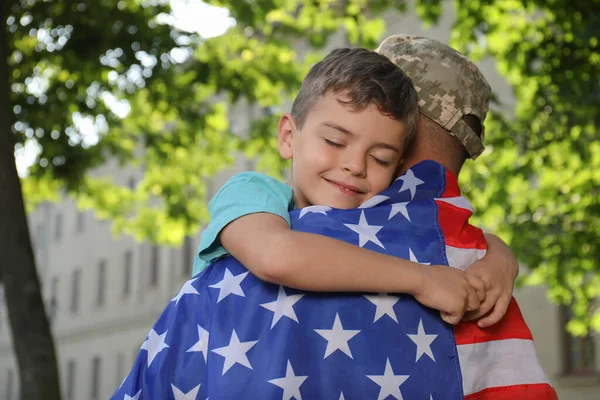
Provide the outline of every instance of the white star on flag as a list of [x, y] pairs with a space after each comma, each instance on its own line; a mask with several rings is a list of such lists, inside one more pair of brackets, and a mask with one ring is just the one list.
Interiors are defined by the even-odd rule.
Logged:
[[207, 361], [207, 354], [208, 348], [209, 332], [201, 327], [200, 325], [197, 325], [198, 337], [198, 341], [193, 346], [189, 348], [186, 352], [202, 352], [206, 363]]
[[197, 280], [195, 279], [191, 279], [193, 280], [188, 280], [183, 286], [181, 290], [178, 293], [171, 301], [175, 301], [177, 306], [179, 300], [186, 294], [194, 294], [199, 295], [199, 293], [196, 289], [196, 288], [191, 284]]
[[286, 295], [284, 288], [280, 285], [277, 299], [272, 302], [261, 304], [261, 306], [274, 313], [272, 321], [271, 330], [283, 316], [287, 317], [291, 319], [296, 322], [299, 322], [293, 307], [304, 295], [303, 294], [289, 295], [291, 296]]
[[400, 213], [410, 222], [411, 222], [407, 209], [407, 202], [402, 202], [404, 203], [396, 203], [391, 205], [391, 210], [389, 215], [388, 220], [392, 219], [396, 214]]
[[384, 293], [381, 293], [377, 295], [364, 295], [364, 297], [376, 306], [375, 316], [373, 323], [377, 321], [385, 315], [388, 315], [393, 321], [398, 322], [393, 306], [399, 301], [399, 297], [395, 296], [391, 296]]
[[248, 271], [239, 275], [233, 276], [230, 271], [226, 267], [223, 279], [219, 282], [208, 287], [212, 288], [216, 288], [220, 289], [218, 298], [217, 303], [218, 303], [226, 297], [231, 294], [237, 295], [241, 297], [246, 297], [240, 285], [249, 272]]
[[315, 206], [310, 206], [302, 208], [300, 212], [299, 219], [301, 218], [308, 213], [317, 213], [325, 215], [327, 215], [327, 213], [326, 212], [331, 210], [332, 208], [328, 206], [314, 205]]
[[341, 351], [353, 359], [353, 356], [347, 342], [356, 335], [362, 331], [358, 330], [344, 330], [338, 314], [336, 314], [332, 329], [314, 329], [317, 333], [327, 340], [327, 345], [324, 356], [324, 359], [337, 350]]
[[414, 197], [416, 192], [416, 187], [420, 185], [425, 183], [424, 181], [416, 177], [411, 169], [406, 171], [405, 175], [404, 175], [397, 179], [403, 181], [402, 185], [398, 192], [399, 193], [406, 190], [409, 190], [411, 195], [411, 201]]
[[158, 335], [157, 332], [152, 328], [148, 336], [148, 337], [141, 347], [141, 349], [146, 350], [148, 354], [147, 361], [148, 359], [148, 366], [149, 368], [152, 362], [158, 354], [164, 349], [170, 347], [165, 342], [165, 338], [167, 334], [168, 330], [163, 333], [164, 334]]
[[409, 377], [409, 375], [396, 375], [395, 376], [388, 358], [386, 361], [385, 371], [383, 375], [367, 375], [367, 377], [376, 383], [380, 386], [380, 390], [378, 400], [382, 400], [386, 398], [391, 395], [398, 400], [403, 400], [402, 393], [401, 395], [400, 387]]
[[133, 397], [128, 395], [124, 395], [124, 396], [123, 400], [138, 400], [142, 391], [141, 388]]
[[362, 247], [368, 242], [370, 241], [381, 247], [385, 249], [384, 245], [379, 240], [376, 235], [384, 226], [369, 225], [367, 221], [365, 216], [364, 211], [361, 211], [360, 219], [358, 224], [343, 224], [348, 228], [355, 232], [359, 235], [359, 246]]
[[300, 392], [300, 387], [305, 380], [306, 380], [308, 376], [296, 376], [294, 372], [291, 364], [289, 360], [287, 362], [286, 373], [285, 377], [269, 380], [268, 382], [279, 387], [283, 389], [282, 400], [289, 400], [293, 398], [297, 400], [302, 400]]
[[375, 195], [375, 196], [362, 203], [358, 208], [360, 209], [373, 207], [389, 199], [389, 196], [381, 195]]
[[432, 263], [419, 262], [418, 260], [410, 248], [409, 249], [409, 259], [410, 261], [418, 263], [422, 265], [429, 265]]
[[235, 330], [233, 329], [229, 344], [230, 345], [211, 350], [225, 358], [222, 374], [223, 375], [234, 365], [238, 363], [252, 370], [252, 367], [246, 355], [246, 353], [259, 341], [240, 342]]
[[176, 385], [171, 384], [172, 389], [175, 400], [196, 400], [197, 395], [200, 388], [200, 384], [195, 387], [189, 391], [190, 392], [185, 393], [175, 386]]
[[417, 346], [416, 358], [415, 363], [425, 354], [428, 355], [435, 363], [435, 359], [431, 347], [432, 342], [437, 338], [438, 334], [426, 334], [424, 330], [422, 319], [420, 319], [417, 334], [406, 334]]

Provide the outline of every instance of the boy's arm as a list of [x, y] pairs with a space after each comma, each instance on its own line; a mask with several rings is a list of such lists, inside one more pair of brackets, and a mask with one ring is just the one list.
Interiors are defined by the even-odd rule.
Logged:
[[493, 325], [500, 321], [505, 314], [511, 300], [515, 281], [519, 271], [519, 264], [511, 249], [498, 237], [492, 234], [485, 234], [487, 245], [487, 251], [485, 256], [480, 260], [472, 264], [466, 271], [477, 276], [482, 279], [486, 287], [486, 296], [479, 309], [471, 312], [465, 315], [465, 320], [472, 320], [480, 318], [478, 325], [483, 328]]
[[321, 235], [292, 231], [283, 218], [269, 213], [256, 213], [243, 216], [229, 223], [220, 233], [220, 241], [225, 249], [260, 279], [298, 289], [313, 291], [344, 292], [386, 292], [411, 294], [422, 304], [441, 311], [443, 320], [450, 323], [458, 323], [465, 311], [478, 309], [484, 294], [484, 282], [474, 276], [455, 269], [441, 266], [429, 267], [395, 257], [382, 254]]

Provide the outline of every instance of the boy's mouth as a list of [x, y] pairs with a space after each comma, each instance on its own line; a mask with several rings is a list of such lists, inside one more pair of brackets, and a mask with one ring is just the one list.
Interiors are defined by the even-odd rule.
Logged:
[[339, 190], [343, 193], [347, 195], [356, 195], [365, 194], [365, 192], [358, 188], [354, 186], [347, 184], [343, 182], [335, 181], [323, 178], [328, 182], [328, 183]]

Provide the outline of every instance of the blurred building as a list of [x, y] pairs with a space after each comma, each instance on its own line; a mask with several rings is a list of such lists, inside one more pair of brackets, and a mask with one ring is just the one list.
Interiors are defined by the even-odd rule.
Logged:
[[[110, 223], [96, 220], [91, 212], [79, 212], [71, 201], [66, 200], [56, 204], [43, 204], [30, 215], [29, 220], [44, 297], [50, 317], [57, 348], [64, 400], [97, 400], [109, 398], [127, 374], [148, 332], [166, 305], [190, 276], [193, 256], [198, 244], [200, 235], [186, 239], [181, 248], [168, 248], [138, 243], [126, 236], [115, 238], [111, 233]], [[565, 332], [564, 323], [568, 316], [568, 310], [554, 306], [547, 301], [543, 287], [519, 289], [517, 296], [522, 310], [533, 332], [539, 357], [549, 378], [558, 391], [561, 399], [576, 400], [600, 400], [600, 354], [600, 335], [574, 339]], [[4, 306], [0, 303], [0, 400], [18, 400], [18, 373], [11, 347], [11, 337]], [[453, 19], [452, 2], [446, 2], [445, 16], [437, 26], [424, 30], [414, 12], [401, 15], [391, 13], [386, 16], [388, 33], [412, 33], [447, 41]], [[515, 105], [510, 89], [499, 76], [492, 61], [488, 60], [478, 63], [507, 111]], [[121, 168], [110, 162], [93, 174], [112, 177], [120, 184], [134, 187], [141, 177], [140, 172]], [[232, 126], [241, 131], [247, 128], [255, 110], [240, 106], [232, 116]], [[212, 188], [219, 188], [231, 174], [248, 169], [252, 164], [241, 159], [235, 167], [217, 177], [212, 184]], [[341, 34], [332, 40], [327, 50], [347, 45]]]

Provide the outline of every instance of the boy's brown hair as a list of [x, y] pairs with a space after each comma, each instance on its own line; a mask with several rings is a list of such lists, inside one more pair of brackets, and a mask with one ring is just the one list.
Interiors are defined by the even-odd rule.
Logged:
[[340, 48], [333, 51], [322, 60], [311, 68], [304, 80], [293, 104], [291, 113], [299, 130], [303, 125], [314, 104], [329, 90], [335, 93], [346, 92], [350, 100], [341, 103], [353, 111], [361, 111], [370, 105], [374, 103], [381, 113], [393, 119], [403, 122], [406, 128], [406, 134], [405, 143], [409, 143], [416, 134], [417, 122], [419, 117], [416, 91], [409, 77], [404, 74], [401, 69], [384, 56], [372, 51], [361, 48]]

